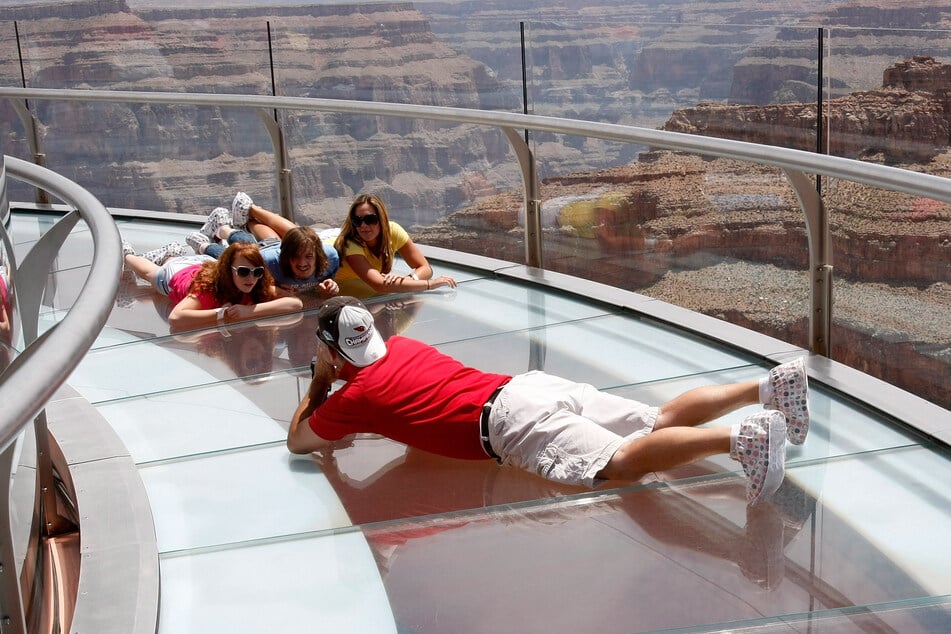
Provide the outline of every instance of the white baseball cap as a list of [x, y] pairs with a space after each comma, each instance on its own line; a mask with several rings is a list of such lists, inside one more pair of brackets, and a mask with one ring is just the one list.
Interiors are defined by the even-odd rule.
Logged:
[[318, 310], [318, 337], [336, 350], [351, 364], [361, 367], [367, 366], [383, 357], [387, 351], [384, 340], [376, 328], [373, 316], [358, 299], [348, 296], [337, 296], [326, 301]]

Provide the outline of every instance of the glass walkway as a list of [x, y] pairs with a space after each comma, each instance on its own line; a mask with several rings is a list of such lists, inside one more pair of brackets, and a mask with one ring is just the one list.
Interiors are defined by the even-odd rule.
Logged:
[[[102, 532], [87, 537], [114, 546], [112, 575], [157, 565], [160, 593], [139, 598], [138, 617], [117, 614], [109, 596], [87, 594], [78, 600], [110, 617], [105, 631], [122, 631], [125, 618], [149, 618], [147, 606], [156, 602], [158, 632], [400, 632], [643, 632], [647, 631], [926, 632], [946, 630], [951, 619], [951, 550], [947, 546], [951, 469], [947, 449], [833, 389], [836, 363], [810, 356], [812, 430], [803, 447], [789, 447], [785, 482], [770, 503], [748, 509], [740, 466], [723, 457], [630, 484], [610, 483], [594, 491], [557, 485], [488, 461], [470, 462], [438, 458], [381, 438], [363, 437], [323, 455], [292, 456], [284, 446], [288, 420], [307, 386], [314, 345], [314, 305], [297, 315], [178, 335], [168, 333], [167, 300], [127, 272], [106, 329], [48, 408], [49, 424], [71, 466], [83, 519], [97, 511]], [[459, 280], [457, 290], [367, 299], [383, 332], [419, 338], [473, 366], [505, 374], [541, 369], [639, 400], [659, 403], [691, 387], [759, 377], [774, 364], [806, 353], [778, 340], [766, 358], [723, 346], [626, 307], [624, 302], [557, 290], [565, 276], [534, 274], [524, 266], [427, 249], [435, 270]], [[69, 308], [85, 276], [91, 242], [81, 221], [66, 241], [48, 282], [43, 319], [48, 326]], [[181, 221], [119, 220], [121, 235], [143, 250], [182, 238], [200, 219], [182, 217]], [[20, 210], [11, 217], [15, 251], [25, 253], [55, 221], [55, 216]], [[747, 407], [714, 423], [729, 426], [754, 410]], [[77, 421], [77, 404], [89, 403], [88, 415]], [[98, 469], [105, 463], [119, 464], [107, 478]]]

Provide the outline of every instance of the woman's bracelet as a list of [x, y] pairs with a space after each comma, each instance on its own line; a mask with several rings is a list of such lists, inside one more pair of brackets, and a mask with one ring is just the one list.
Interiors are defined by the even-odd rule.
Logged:
[[430, 280], [426, 280], [427, 284], [427, 290], [430, 290], [431, 286], [430, 284]]

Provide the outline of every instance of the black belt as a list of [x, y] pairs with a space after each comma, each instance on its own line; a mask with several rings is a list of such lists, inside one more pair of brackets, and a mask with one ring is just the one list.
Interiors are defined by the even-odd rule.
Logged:
[[505, 386], [505, 383], [496, 388], [483, 406], [480, 417], [480, 438], [483, 449], [487, 455], [501, 464], [502, 460], [500, 456], [493, 450], [489, 438], [489, 417], [493, 404], [497, 397]]

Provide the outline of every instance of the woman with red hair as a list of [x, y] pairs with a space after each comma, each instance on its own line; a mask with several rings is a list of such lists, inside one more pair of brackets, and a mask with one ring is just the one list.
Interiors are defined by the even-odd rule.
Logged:
[[141, 256], [136, 254], [128, 243], [123, 243], [124, 262], [137, 275], [151, 283], [156, 290], [168, 296], [174, 307], [169, 316], [170, 329], [174, 332], [284, 314], [301, 310], [303, 305], [300, 299], [280, 290], [265, 265], [258, 246], [250, 243], [236, 243], [229, 246], [217, 260], [207, 256], [182, 256], [185, 247], [173, 248], [165, 247]]

